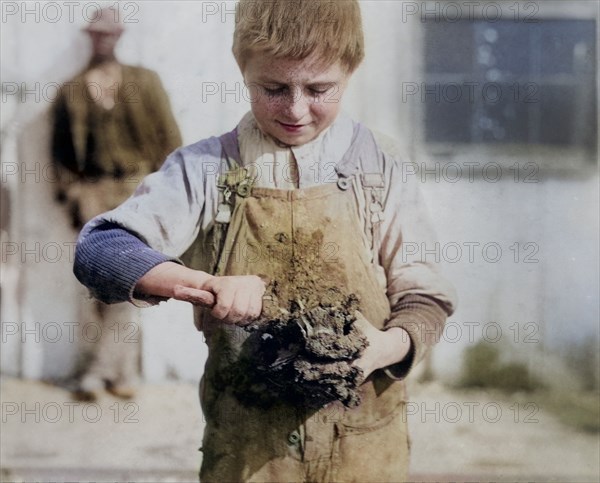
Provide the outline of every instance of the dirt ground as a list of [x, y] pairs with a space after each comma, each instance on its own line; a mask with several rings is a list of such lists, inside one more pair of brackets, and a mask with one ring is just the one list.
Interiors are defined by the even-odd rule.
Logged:
[[[2, 481], [196, 481], [203, 424], [198, 402], [197, 389], [193, 384], [181, 383], [143, 386], [135, 400], [127, 402], [106, 395], [95, 404], [78, 403], [71, 400], [66, 390], [40, 382], [1, 378], [2, 417], [0, 460]], [[411, 387], [407, 409], [412, 441], [411, 480], [420, 481], [600, 481], [600, 447], [598, 435], [579, 433], [563, 425], [543, 409], [543, 401], [530, 401], [526, 395], [496, 397], [484, 392], [456, 392], [435, 383]]]

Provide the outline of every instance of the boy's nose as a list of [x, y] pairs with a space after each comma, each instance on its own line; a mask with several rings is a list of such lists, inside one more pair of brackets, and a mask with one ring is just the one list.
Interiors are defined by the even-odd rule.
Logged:
[[308, 112], [310, 104], [310, 100], [306, 98], [303, 92], [297, 89], [295, 89], [291, 94], [287, 100], [285, 107], [285, 113], [291, 123], [296, 121], [300, 121]]

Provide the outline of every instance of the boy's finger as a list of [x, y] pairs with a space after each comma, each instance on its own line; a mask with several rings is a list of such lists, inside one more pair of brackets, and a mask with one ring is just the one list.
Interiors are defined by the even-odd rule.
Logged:
[[183, 301], [189, 302], [193, 304], [211, 308], [215, 305], [215, 296], [210, 292], [181, 285], [175, 285], [173, 292], [173, 298]]
[[255, 294], [249, 294], [246, 310], [245, 320], [241, 321], [244, 323], [237, 325], [249, 325], [260, 316], [262, 309], [262, 297]]
[[242, 326], [247, 325], [250, 321], [248, 313], [248, 308], [250, 304], [250, 295], [245, 292], [238, 292], [235, 299], [234, 303], [228, 315], [228, 320], [233, 323]]
[[360, 311], [355, 311], [354, 316], [355, 314], [356, 320], [355, 324], [359, 327], [367, 327], [372, 324], [370, 324], [370, 323], [364, 316]]
[[211, 314], [216, 318], [223, 321], [229, 321], [228, 317], [230, 312], [231, 311], [235, 301], [235, 290], [230, 288], [229, 290], [220, 290], [218, 293], [218, 299], [216, 303], [212, 308]]
[[355, 312], [356, 320], [354, 326], [359, 329], [364, 335], [368, 337], [379, 330], [373, 326], [364, 316], [361, 312], [357, 311]]
[[257, 319], [261, 315], [262, 309], [263, 301], [262, 297], [251, 297], [248, 308], [248, 313], [250, 321]]

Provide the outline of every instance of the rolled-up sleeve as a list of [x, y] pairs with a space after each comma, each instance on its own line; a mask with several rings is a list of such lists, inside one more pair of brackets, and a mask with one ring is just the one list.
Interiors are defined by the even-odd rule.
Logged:
[[[146, 298], [145, 302], [134, 299], [134, 291], [139, 279], [155, 266], [166, 261], [178, 261], [150, 248], [131, 232], [111, 223], [105, 223], [91, 230], [84, 242], [78, 245], [75, 255], [74, 272], [79, 281], [84, 285], [90, 288], [92, 295], [99, 300], [107, 304], [130, 301], [139, 306], [152, 305], [152, 298]], [[155, 302], [162, 300], [156, 298]], [[138, 296], [138, 299], [146, 297]]]

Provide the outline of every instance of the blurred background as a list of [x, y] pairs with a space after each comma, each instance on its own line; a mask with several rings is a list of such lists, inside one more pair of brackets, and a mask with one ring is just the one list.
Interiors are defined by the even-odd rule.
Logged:
[[[522, 1], [428, 2], [364, 0], [362, 6], [367, 46], [366, 59], [351, 81], [343, 107], [356, 119], [399, 140], [404, 151], [403, 173], [420, 181], [439, 237], [439, 244], [431, 247], [409, 240], [403, 250], [439, 262], [459, 293], [459, 306], [431, 357], [412, 375], [409, 414], [413, 438], [413, 474], [416, 479], [504, 478], [567, 481], [598, 481], [599, 374], [598, 1]], [[61, 84], [86, 67], [90, 52], [89, 41], [81, 29], [97, 7], [119, 4], [126, 29], [116, 54], [121, 62], [151, 68], [160, 75], [186, 144], [232, 129], [249, 107], [248, 96], [230, 50], [235, 21], [233, 1], [115, 2], [2, 2], [1, 65], [2, 91], [2, 194], [1, 351], [3, 435], [1, 468], [6, 478], [60, 478], [102, 474], [113, 480], [122, 477], [186, 479], [196, 471], [202, 421], [195, 394], [206, 354], [201, 334], [195, 330], [188, 305], [172, 302], [143, 311], [141, 368], [145, 386], [133, 403], [100, 400], [106, 420], [95, 426], [62, 418], [54, 425], [42, 409], [56, 400], [64, 411], [69, 395], [60, 389], [73, 373], [80, 347], [69, 333], [69, 324], [77, 322], [77, 298], [87, 295], [72, 274], [74, 233], [62, 208], [54, 200], [50, 153], [50, 107]], [[137, 425], [120, 424], [130, 408], [137, 409]], [[40, 422], [22, 412], [40, 402]], [[51, 452], [47, 450], [59, 427], [65, 436]]]

